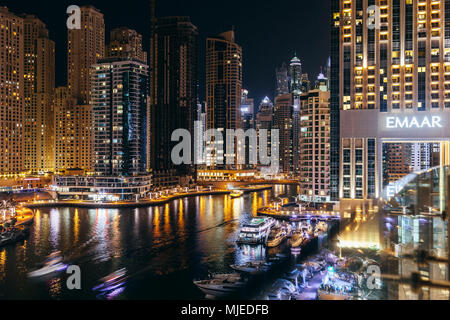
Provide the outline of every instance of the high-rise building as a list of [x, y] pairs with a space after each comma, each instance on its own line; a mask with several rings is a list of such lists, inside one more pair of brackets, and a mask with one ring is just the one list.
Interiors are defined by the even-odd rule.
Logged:
[[248, 130], [249, 129], [255, 129], [255, 116], [254, 103], [254, 99], [248, 97], [248, 91], [244, 89], [242, 91], [242, 95], [240, 108], [241, 112], [241, 118], [242, 122], [241, 126], [244, 131]]
[[300, 60], [295, 54], [294, 58], [291, 61], [289, 67], [289, 92], [295, 95], [295, 96], [299, 96], [301, 94], [302, 80], [302, 65]]
[[273, 115], [273, 123], [272, 128], [279, 130], [279, 144], [278, 149], [280, 153], [279, 161], [280, 167], [280, 172], [287, 174], [293, 173], [293, 118], [294, 94], [284, 94], [286, 95], [281, 95], [275, 98], [275, 103]]
[[332, 201], [339, 201], [340, 195], [340, 112], [340, 92], [339, 88], [340, 84], [340, 78], [339, 74], [340, 70], [340, 37], [341, 33], [340, 24], [340, 1], [332, 0], [330, 4], [330, 66], [328, 72], [329, 72], [330, 108], [330, 156], [331, 160], [330, 167], [330, 192]]
[[[256, 130], [256, 120], [254, 106], [254, 99], [248, 97], [248, 90], [243, 89], [242, 92], [241, 107], [240, 105], [241, 113], [241, 118], [242, 122], [241, 127], [244, 132], [246, 132], [249, 130]], [[247, 168], [252, 168], [256, 166], [250, 163], [251, 155], [258, 151], [251, 148], [253, 148], [250, 142], [250, 139], [245, 139], [245, 163]]]
[[142, 62], [129, 58], [100, 59], [97, 64], [93, 65], [92, 78], [92, 102], [94, 126], [94, 167], [95, 173], [104, 176], [131, 176], [146, 173], [148, 169], [147, 162], [148, 135], [147, 131], [149, 111], [148, 98], [148, 66]]
[[135, 59], [142, 62], [147, 63], [147, 53], [143, 50], [142, 41], [142, 35], [136, 32], [135, 30], [124, 27], [113, 29], [110, 33], [110, 41], [106, 48], [106, 58], [116, 58]]
[[204, 153], [206, 147], [206, 143], [203, 135], [206, 131], [207, 117], [207, 113], [206, 115], [207, 109], [206, 102], [200, 103], [199, 101], [197, 104], [197, 126], [196, 130], [198, 130], [201, 134], [196, 136], [194, 135], [195, 139], [197, 139], [197, 144], [193, 143], [196, 147], [195, 152], [195, 158], [197, 162], [196, 164], [203, 166], [205, 164]]
[[276, 87], [276, 96], [289, 93], [289, 84], [288, 69], [285, 62], [284, 64], [284, 61], [281, 67], [276, 69], [276, 82], [277, 80]]
[[[55, 132], [61, 132], [62, 136], [58, 136], [56, 144], [56, 166], [58, 170], [73, 168], [79, 168], [89, 171], [93, 171], [93, 133], [91, 120], [93, 119], [92, 110], [91, 103], [91, 68], [97, 61], [105, 56], [105, 27], [103, 14], [92, 6], [82, 6], [81, 11], [81, 29], [68, 29], [68, 52], [67, 56], [68, 72], [68, 81], [67, 88], [60, 88], [56, 98], [58, 102], [55, 106], [55, 118], [57, 119]], [[65, 106], [63, 100], [64, 96], [68, 100]], [[66, 128], [60, 127], [64, 123], [68, 124]], [[57, 141], [64, 136], [65, 141]]]
[[8, 11], [7, 7], [0, 7], [0, 151], [0, 175], [13, 175], [22, 173], [25, 169], [24, 164], [24, 100], [24, 24], [23, 19]]
[[[259, 142], [260, 140], [260, 136], [261, 130], [267, 130], [267, 146], [266, 155], [271, 155], [271, 132], [273, 124], [273, 104], [268, 97], [265, 97], [260, 104], [259, 109], [256, 115], [256, 128]], [[259, 148], [257, 153], [260, 154]], [[258, 144], [258, 148], [261, 146]]]
[[[235, 32], [231, 30], [215, 36], [207, 38], [206, 67], [206, 88], [207, 104], [208, 108], [207, 113], [207, 128], [219, 130], [223, 133], [223, 148], [217, 148], [218, 142], [214, 142], [210, 145], [211, 151], [215, 158], [209, 165], [212, 167], [234, 169], [237, 165], [225, 165], [226, 159], [225, 155], [227, 143], [225, 134], [227, 129], [239, 129], [241, 125], [241, 113], [240, 108], [241, 100], [242, 78], [242, 49], [235, 41]], [[234, 151], [226, 156], [235, 159], [234, 163], [237, 164], [237, 145], [235, 144]]]
[[92, 171], [92, 144], [91, 140], [93, 131], [92, 112], [90, 105], [78, 105], [76, 98], [71, 97], [68, 87], [59, 87], [55, 89], [55, 98], [54, 102], [55, 114], [55, 147], [55, 162], [56, 170], [61, 171], [68, 169], [81, 169], [87, 171]]
[[150, 47], [150, 96], [152, 129], [151, 142], [151, 164], [155, 173], [169, 169], [176, 169], [179, 176], [193, 174], [193, 166], [187, 165], [174, 166], [171, 157], [172, 148], [179, 142], [171, 142], [172, 133], [178, 129], [187, 129], [193, 135], [197, 109], [197, 65], [198, 31], [196, 26], [192, 24], [189, 17], [152, 17], [152, 33]]
[[81, 29], [68, 29], [68, 53], [67, 57], [68, 73], [68, 87], [70, 96], [76, 98], [78, 104], [82, 105], [86, 105], [90, 103], [90, 73], [92, 65], [105, 56], [105, 27], [103, 14], [95, 8], [91, 6], [84, 6], [80, 8], [81, 10]]
[[[367, 0], [333, 0], [331, 6], [331, 96], [332, 156], [334, 164], [332, 168], [332, 193], [335, 198], [337, 172], [341, 173], [339, 179], [339, 196], [356, 205], [359, 202], [382, 197], [383, 167], [383, 144], [393, 142], [426, 142], [441, 141], [443, 153], [442, 164], [449, 163], [449, 139], [448, 126], [450, 119], [450, 90], [447, 94], [450, 83], [450, 32], [446, 26], [450, 21], [450, 1], [418, 0]], [[344, 166], [351, 164], [350, 179], [343, 179]], [[357, 159], [361, 159], [362, 173], [356, 165]], [[341, 157], [335, 156], [338, 147]]]
[[303, 201], [322, 202], [328, 202], [331, 200], [330, 191], [330, 106], [329, 102], [330, 94], [326, 85], [326, 78], [321, 74], [318, 79], [315, 89], [306, 92], [301, 95], [301, 116], [300, 161], [300, 186], [301, 194], [300, 196]]
[[55, 156], [54, 149], [54, 121], [53, 98], [55, 86], [55, 45], [53, 41], [49, 39], [48, 31], [44, 23], [36, 17], [32, 15], [23, 15], [24, 23], [24, 99], [25, 103], [24, 140], [24, 149], [25, 153], [24, 158], [24, 165], [26, 170], [32, 172], [53, 171], [55, 166], [54, 160]]

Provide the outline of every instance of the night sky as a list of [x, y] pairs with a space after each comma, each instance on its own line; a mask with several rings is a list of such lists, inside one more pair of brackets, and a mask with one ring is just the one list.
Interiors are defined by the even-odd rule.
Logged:
[[[229, 29], [234, 26], [236, 34], [236, 41], [243, 47], [244, 69], [244, 88], [249, 89], [249, 96], [255, 99], [256, 106], [266, 95], [273, 99], [275, 87], [275, 68], [284, 61], [289, 62], [296, 51], [303, 64], [304, 72], [309, 73], [310, 80], [314, 81], [321, 67], [326, 63], [329, 53], [329, 0], [262, 0], [258, 1], [252, 0], [157, 0], [156, 16], [178, 15], [189, 16], [200, 31], [200, 74], [199, 78], [200, 98], [204, 100], [205, 56], [206, 37]], [[82, 5], [91, 4], [100, 10], [105, 17], [107, 39], [112, 28], [123, 26], [131, 27], [144, 35], [146, 51], [148, 46], [150, 6], [148, 1], [137, 0], [117, 1], [93, 0], [89, 1], [63, 0], [54, 1], [2, 0], [0, 5], [7, 6], [14, 14], [27, 13], [34, 14], [47, 24], [52, 39], [56, 41], [56, 77], [57, 85], [66, 85], [66, 21], [67, 17], [66, 9], [70, 4]]]

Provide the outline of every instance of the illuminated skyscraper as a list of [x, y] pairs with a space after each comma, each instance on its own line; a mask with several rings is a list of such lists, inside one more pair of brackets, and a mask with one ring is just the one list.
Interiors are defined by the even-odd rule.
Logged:
[[[382, 155], [383, 143], [396, 142], [440, 142], [442, 146], [442, 164], [449, 163], [450, 85], [450, 30], [445, 27], [450, 21], [450, 2], [431, 0], [333, 0], [331, 6], [331, 76], [332, 176], [332, 194], [336, 199], [336, 188], [339, 183], [339, 197], [357, 202], [382, 197], [383, 166]], [[350, 165], [351, 170], [347, 179], [343, 177], [344, 167]], [[433, 118], [437, 122], [428, 124]]]
[[44, 23], [36, 17], [31, 15], [25, 15], [24, 20], [24, 86], [25, 108], [24, 136], [25, 142], [25, 156], [24, 161], [25, 169], [32, 172], [47, 171], [53, 171], [55, 166], [54, 159], [55, 155], [54, 150], [54, 119], [53, 98], [55, 87], [55, 45], [53, 41], [49, 39], [48, 31]]
[[[237, 129], [241, 127], [240, 113], [242, 81], [242, 48], [235, 41], [235, 32], [231, 30], [212, 37], [207, 38], [206, 67], [206, 90], [208, 111], [207, 112], [207, 128], [221, 130], [224, 137], [223, 151], [226, 152], [226, 146], [227, 144], [225, 132], [228, 129]], [[215, 155], [218, 162], [222, 163], [226, 162], [225, 155], [221, 154], [221, 150], [212, 146], [213, 152], [218, 151]], [[227, 156], [237, 158], [236, 145], [233, 153]], [[217, 163], [211, 163], [211, 167], [225, 167], [225, 165], [217, 165]], [[235, 168], [235, 166], [228, 166], [228, 168]]]
[[289, 92], [294, 94], [294, 95], [298, 96], [301, 94], [302, 80], [302, 66], [299, 58], [295, 55], [293, 59], [291, 61], [289, 67]]
[[315, 89], [306, 92], [301, 95], [301, 107], [300, 118], [301, 122], [300, 145], [300, 181], [301, 199], [305, 201], [322, 202], [327, 202], [331, 200], [330, 193], [330, 109], [329, 100], [330, 94], [327, 87], [327, 79], [320, 73]]
[[101, 60], [93, 66], [92, 77], [92, 102], [94, 126], [94, 167], [95, 173], [105, 176], [131, 176], [146, 173], [149, 169], [147, 165], [147, 140], [148, 136], [147, 132], [149, 111], [148, 100], [148, 66], [142, 62], [129, 58], [115, 58]]
[[24, 107], [24, 25], [23, 19], [8, 11], [7, 7], [0, 7], [0, 175], [19, 174], [25, 169], [24, 164]]
[[[68, 87], [58, 89], [55, 107], [56, 131], [63, 135], [56, 134], [56, 165], [57, 169], [81, 168], [87, 171], [93, 171], [93, 138], [92, 108], [90, 104], [91, 94], [91, 67], [105, 55], [105, 27], [103, 14], [92, 6], [82, 6], [81, 11], [81, 29], [68, 29], [68, 54], [67, 58], [68, 68]], [[66, 141], [57, 141], [63, 136]], [[64, 104], [64, 98], [68, 100]]]

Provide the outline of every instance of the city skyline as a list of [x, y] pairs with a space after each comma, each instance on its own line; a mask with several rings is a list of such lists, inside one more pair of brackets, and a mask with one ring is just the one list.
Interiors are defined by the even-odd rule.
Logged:
[[[243, 87], [249, 91], [249, 96], [259, 103], [267, 95], [274, 101], [276, 88], [275, 69], [284, 62], [289, 63], [296, 52], [302, 63], [304, 71], [314, 80], [319, 73], [320, 67], [325, 66], [328, 58], [329, 44], [329, 1], [320, 1], [312, 3], [304, 0], [293, 2], [286, 0], [276, 8], [276, 13], [267, 4], [250, 1], [242, 3], [235, 0], [231, 3], [223, 4], [202, 0], [190, 2], [176, 0], [172, 1], [160, 1], [156, 0], [156, 15], [160, 17], [169, 16], [190, 16], [192, 23], [199, 28], [199, 68], [199, 94], [201, 102], [206, 99], [205, 83], [206, 71], [205, 58], [207, 37], [230, 29], [234, 26], [236, 34], [236, 40], [243, 48], [244, 58], [243, 67], [246, 71], [243, 75]], [[49, 33], [49, 38], [55, 42], [56, 54], [56, 87], [66, 85], [67, 39], [66, 21], [67, 17], [66, 10], [69, 5], [92, 5], [104, 15], [106, 31], [105, 36], [108, 43], [110, 30], [121, 27], [133, 29], [143, 36], [143, 49], [148, 52], [150, 39], [150, 1], [130, 1], [124, 9], [103, 0], [95, 1], [73, 1], [63, 0], [55, 4], [41, 3], [26, 0], [20, 4], [15, 1], [5, 0], [2, 5], [8, 7], [11, 12], [18, 15], [24, 13], [34, 15], [45, 23]], [[275, 24], [264, 22], [273, 20], [276, 15], [286, 15], [283, 24]], [[252, 17], [261, 18], [261, 24], [255, 24]], [[233, 5], [238, 6], [240, 10], [230, 10]], [[321, 38], [315, 35], [322, 34]]]

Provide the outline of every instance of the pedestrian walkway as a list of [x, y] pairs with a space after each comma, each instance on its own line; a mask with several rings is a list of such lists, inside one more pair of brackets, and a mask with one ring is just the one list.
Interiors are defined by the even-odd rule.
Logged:
[[319, 272], [313, 278], [309, 280], [308, 285], [301, 293], [295, 296], [296, 301], [297, 300], [316, 300], [317, 298], [317, 292], [322, 282], [325, 273]]

